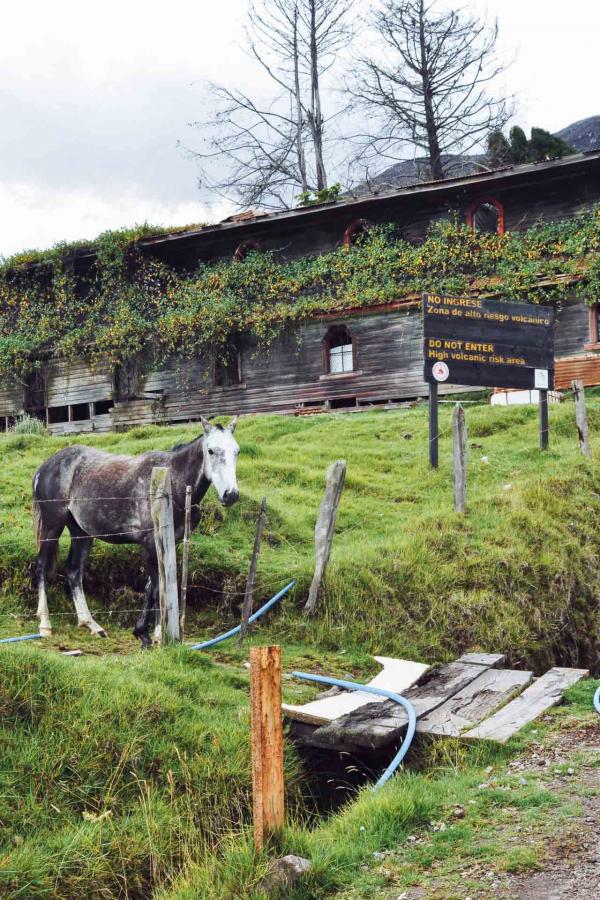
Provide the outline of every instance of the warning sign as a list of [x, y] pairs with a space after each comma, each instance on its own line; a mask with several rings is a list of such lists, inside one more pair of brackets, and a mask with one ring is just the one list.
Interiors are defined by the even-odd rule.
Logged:
[[516, 302], [465, 297], [450, 297], [426, 293], [423, 297], [424, 352], [424, 379], [430, 383], [447, 382], [451, 384], [497, 387], [552, 389], [553, 385], [554, 367], [554, 310], [548, 307]]

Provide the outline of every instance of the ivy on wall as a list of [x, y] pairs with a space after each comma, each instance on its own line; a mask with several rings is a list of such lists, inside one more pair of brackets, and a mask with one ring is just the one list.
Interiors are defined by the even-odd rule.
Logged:
[[[568, 220], [539, 224], [521, 232], [508, 232], [502, 236], [474, 232], [457, 221], [433, 223], [424, 242], [415, 246], [397, 237], [392, 226], [373, 229], [358, 245], [339, 249], [314, 257], [283, 262], [271, 253], [251, 253], [242, 261], [201, 263], [193, 273], [180, 273], [142, 252], [138, 242], [151, 228], [104, 234], [91, 245], [62, 245], [41, 254], [29, 254], [5, 261], [0, 267], [0, 374], [29, 372], [43, 357], [82, 358], [117, 366], [142, 353], [150, 369], [165, 362], [175, 352], [184, 357], [217, 352], [234, 332], [252, 331], [261, 343], [268, 343], [287, 326], [320, 313], [372, 306], [417, 295], [428, 289], [453, 294], [475, 291], [541, 303], [582, 298], [591, 303], [600, 297], [600, 206]], [[86, 266], [81, 251], [94, 251]]]

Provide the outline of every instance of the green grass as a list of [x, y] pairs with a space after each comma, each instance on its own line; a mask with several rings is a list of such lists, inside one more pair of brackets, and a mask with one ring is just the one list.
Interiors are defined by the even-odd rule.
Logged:
[[[452, 741], [420, 743], [412, 756], [418, 770], [402, 774], [378, 795], [366, 789], [338, 813], [319, 823], [312, 794], [315, 785], [290, 746], [286, 749], [288, 828], [262, 855], [252, 849], [246, 648], [224, 645], [205, 657], [182, 648], [144, 655], [124, 628], [132, 623], [144, 580], [137, 550], [96, 544], [90, 561], [87, 589], [98, 618], [110, 631], [105, 643], [75, 628], [72, 608], [60, 576], [49, 597], [56, 632], [49, 642], [0, 647], [0, 896], [4, 898], [151, 897], [173, 900], [264, 897], [259, 888], [270, 854], [292, 852], [311, 857], [314, 871], [289, 897], [364, 897], [385, 890], [387, 864], [374, 862], [373, 853], [393, 851], [394, 885], [424, 884], [433, 865], [460, 879], [460, 861], [476, 859], [515, 872], [533, 868], [537, 856], [495, 844], [493, 825], [517, 817], [536, 823], [560, 815], [559, 803], [538, 780], [525, 785], [501, 770], [507, 759], [529, 741], [527, 732], [505, 748], [467, 747]], [[210, 492], [201, 525], [192, 539], [190, 636], [212, 635], [237, 619], [261, 496], [268, 496], [268, 521], [259, 563], [259, 596], [264, 599], [293, 576], [299, 587], [258, 629], [253, 641], [281, 643], [286, 673], [296, 667], [364, 679], [373, 671], [372, 651], [434, 662], [474, 649], [507, 652], [511, 663], [598, 665], [600, 514], [600, 405], [594, 396], [589, 405], [594, 460], [585, 460], [578, 451], [571, 403], [551, 408], [551, 448], [543, 455], [537, 448], [537, 410], [469, 406], [469, 511], [463, 518], [453, 513], [449, 431], [451, 407], [441, 408], [440, 469], [432, 472], [427, 465], [427, 419], [425, 409], [305, 418], [249, 417], [240, 421], [239, 504], [224, 512]], [[35, 600], [28, 576], [34, 553], [30, 514], [30, 482], [37, 465], [58, 448], [79, 441], [126, 454], [167, 447], [196, 435], [196, 426], [138, 428], [124, 434], [56, 438], [40, 435], [0, 436], [0, 636], [35, 631]], [[320, 614], [311, 622], [302, 615], [313, 563], [313, 530], [328, 464], [340, 456], [348, 460], [348, 473]], [[565, 728], [589, 713], [594, 684], [590, 681], [571, 690], [559, 720]], [[316, 688], [285, 679], [284, 694], [293, 703], [312, 696]], [[76, 659], [59, 657], [57, 649], [81, 646], [87, 655]], [[490, 764], [498, 774], [492, 788], [480, 790]], [[451, 820], [456, 804], [467, 810], [465, 819]]]
[[[259, 565], [259, 593], [264, 599], [292, 577], [299, 582], [294, 597], [283, 602], [273, 635], [335, 650], [354, 647], [430, 660], [448, 659], [461, 650], [478, 648], [508, 652], [510, 661], [532, 664], [539, 670], [555, 659], [593, 664], [598, 655], [600, 577], [596, 561], [600, 548], [600, 471], [597, 461], [584, 460], [577, 447], [571, 402], [550, 408], [551, 448], [545, 455], [538, 450], [536, 409], [468, 406], [469, 450], [469, 512], [463, 518], [453, 512], [449, 427], [451, 407], [441, 407], [440, 469], [431, 472], [427, 463], [427, 418], [425, 409], [305, 418], [247, 417], [239, 424], [241, 502], [224, 513], [209, 491], [202, 524], [193, 536], [191, 551], [191, 605], [207, 610], [206, 623], [214, 630], [215, 608], [225, 588], [235, 611], [245, 581], [260, 498], [267, 495], [268, 519]], [[0, 474], [0, 569], [3, 580], [0, 634], [32, 628], [22, 617], [35, 609], [28, 568], [34, 554], [30, 515], [30, 480], [38, 464], [56, 449], [78, 440], [118, 452], [137, 453], [152, 448], [166, 448], [197, 433], [197, 426], [164, 428], [145, 426], [123, 434], [61, 438], [22, 435], [0, 438], [3, 465]], [[309, 623], [299, 612], [308, 589], [313, 561], [313, 529], [328, 464], [339, 456], [348, 459], [348, 472], [320, 616]], [[96, 543], [89, 566], [88, 587], [97, 606], [115, 610], [139, 607], [143, 580], [137, 549], [119, 549]], [[62, 614], [54, 623], [59, 626], [71, 609], [60, 580], [50, 604]], [[596, 460], [599, 455], [600, 404], [594, 396], [589, 410]], [[130, 625], [132, 618], [115, 612], [111, 620]]]

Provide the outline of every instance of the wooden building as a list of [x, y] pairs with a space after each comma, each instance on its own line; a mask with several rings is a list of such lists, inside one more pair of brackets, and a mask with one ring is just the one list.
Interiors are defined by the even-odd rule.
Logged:
[[[51, 359], [25, 384], [9, 377], [0, 384], [0, 428], [5, 428], [25, 409], [45, 419], [51, 432], [102, 431], [148, 422], [167, 423], [186, 421], [217, 413], [293, 413], [322, 409], [356, 409], [414, 399], [428, 393], [422, 378], [423, 363], [420, 300], [414, 297], [376, 307], [350, 309], [335, 317], [321, 316], [294, 326], [263, 351], [251, 335], [237, 336], [227, 359], [221, 361], [172, 359], [165, 367], [141, 377], [132, 367], [93, 369], [83, 360], [76, 363]], [[541, 220], [565, 219], [600, 202], [600, 150], [541, 163], [507, 167], [493, 172], [418, 185], [393, 192], [270, 214], [242, 214], [201, 229], [151, 237], [138, 242], [141, 251], [181, 270], [192, 270], [198, 262], [241, 258], [250, 250], [272, 252], [283, 260], [317, 254], [351, 242], [373, 224], [393, 223], [407, 241], [422, 242], [431, 222], [458, 214], [473, 228], [492, 231], [521, 230]], [[565, 304], [558, 315], [556, 338], [556, 388], [568, 387], [572, 378], [579, 377], [588, 385], [600, 384], [600, 307], [577, 302]], [[451, 386], [440, 386], [441, 391], [457, 390]]]

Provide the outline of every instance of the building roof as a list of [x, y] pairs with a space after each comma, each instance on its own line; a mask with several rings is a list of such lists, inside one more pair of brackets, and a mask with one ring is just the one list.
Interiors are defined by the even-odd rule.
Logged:
[[205, 226], [201, 228], [162, 234], [141, 239], [138, 244], [149, 247], [187, 240], [220, 233], [234, 232], [242, 234], [258, 222], [262, 224], [285, 222], [291, 220], [314, 220], [334, 210], [346, 209], [358, 218], [365, 209], [391, 200], [407, 198], [421, 198], [429, 200], [435, 197], [442, 199], [445, 195], [454, 194], [461, 189], [476, 186], [483, 192], [512, 186], [518, 182], [543, 180], [548, 177], [575, 175], [597, 166], [600, 174], [600, 150], [592, 150], [541, 162], [507, 166], [494, 170], [440, 180], [419, 183], [398, 189], [387, 190], [354, 198], [343, 199], [307, 207], [299, 207], [273, 212], [249, 211], [231, 216], [218, 223]]

